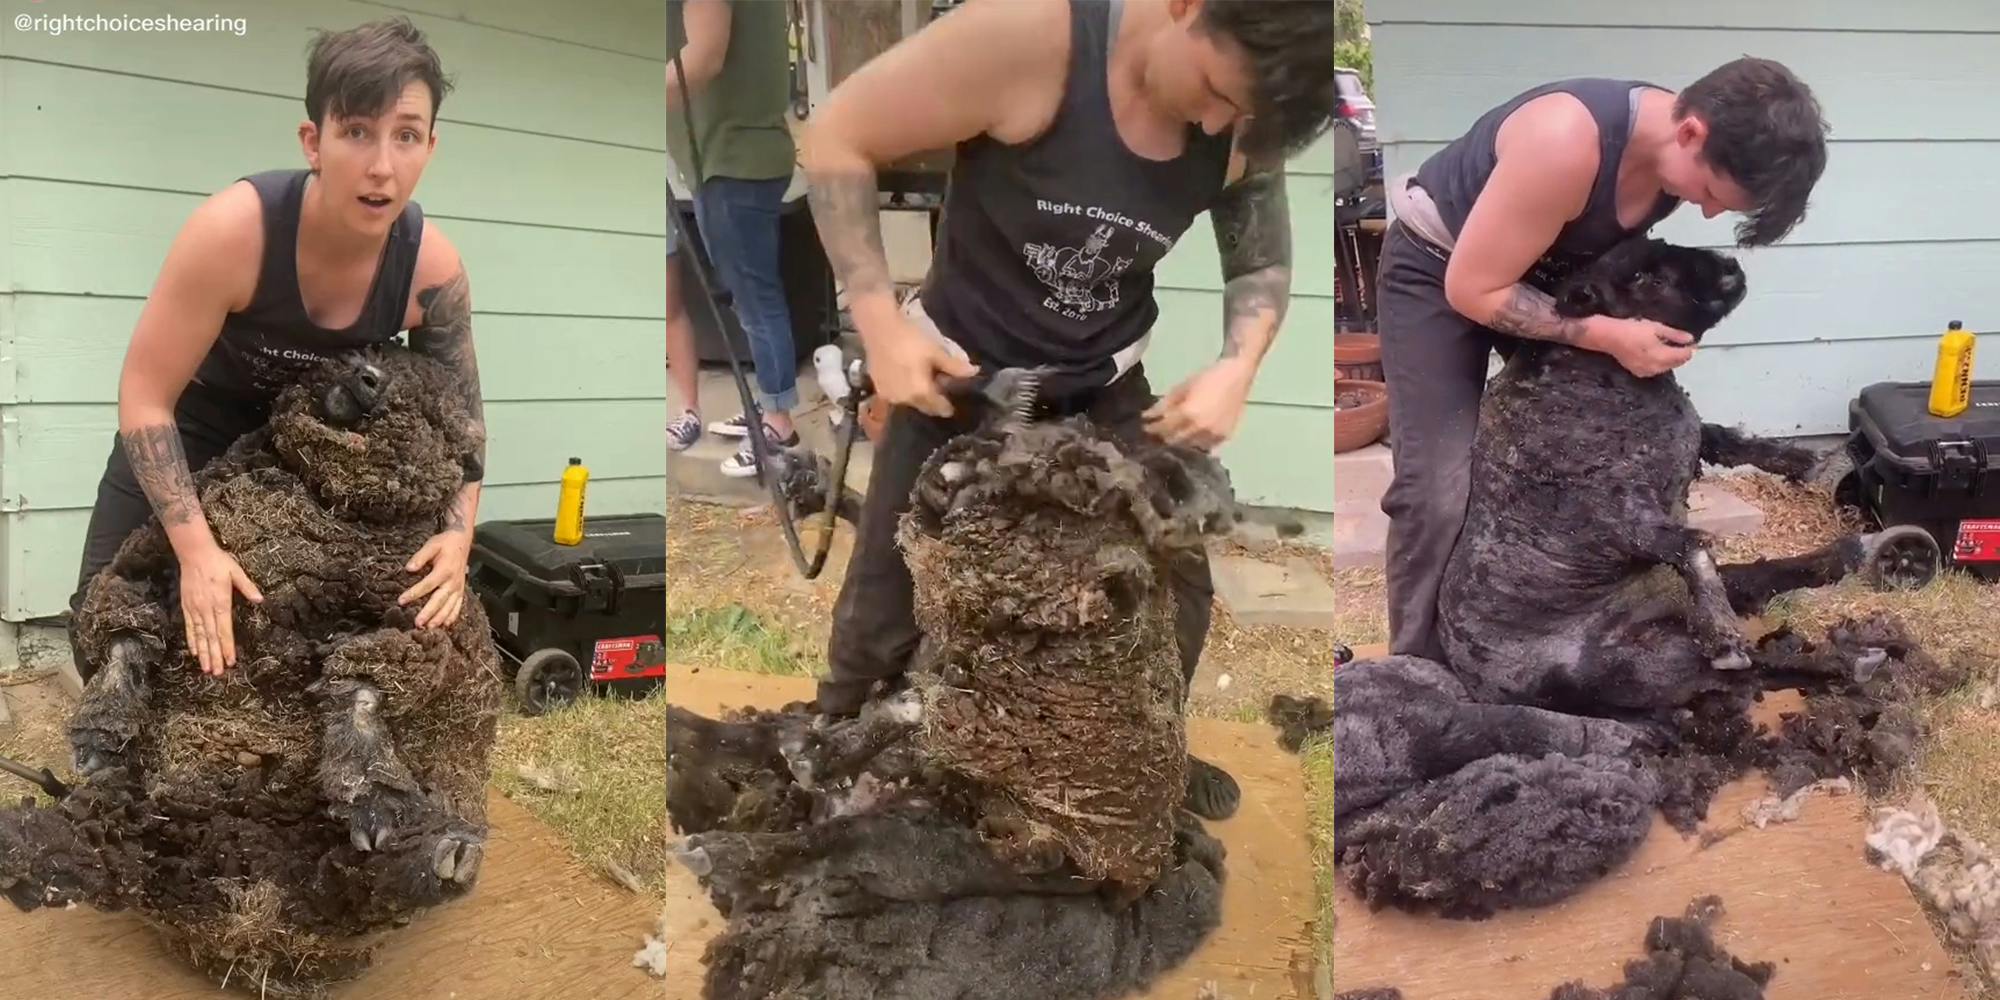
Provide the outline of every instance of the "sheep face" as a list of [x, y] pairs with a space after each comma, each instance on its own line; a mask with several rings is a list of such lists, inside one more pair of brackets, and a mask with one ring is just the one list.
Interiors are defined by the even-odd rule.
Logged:
[[1631, 239], [1617, 246], [1570, 277], [1557, 287], [1556, 312], [1567, 317], [1606, 316], [1655, 320], [1699, 339], [1734, 311], [1742, 301], [1748, 287], [1740, 264], [1731, 257], [1703, 248], [1673, 245], [1657, 239]]
[[323, 364], [277, 398], [270, 421], [274, 448], [281, 462], [329, 509], [377, 523], [442, 513], [476, 465], [480, 435], [459, 388], [446, 368], [407, 351], [386, 349]]

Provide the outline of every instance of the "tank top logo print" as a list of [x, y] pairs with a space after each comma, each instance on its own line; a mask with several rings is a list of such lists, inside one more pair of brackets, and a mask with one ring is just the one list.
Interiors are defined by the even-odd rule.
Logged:
[[332, 354], [295, 347], [280, 347], [265, 343], [255, 344], [254, 353], [246, 352], [242, 357], [257, 388], [273, 394], [300, 380], [310, 370], [335, 357], [353, 353], [349, 351]]
[[1098, 312], [1117, 308], [1120, 303], [1120, 280], [1135, 263], [1135, 257], [1118, 254], [1112, 244], [1122, 228], [1133, 234], [1121, 242], [1136, 243], [1139, 236], [1149, 237], [1161, 245], [1161, 256], [1172, 246], [1174, 240], [1143, 221], [1136, 221], [1100, 207], [1085, 208], [1075, 204], [1036, 199], [1037, 210], [1055, 216], [1077, 216], [1098, 221], [1078, 247], [1052, 242], [1026, 242], [1020, 251], [1029, 269], [1049, 292], [1041, 301], [1043, 307], [1066, 318], [1081, 321]]

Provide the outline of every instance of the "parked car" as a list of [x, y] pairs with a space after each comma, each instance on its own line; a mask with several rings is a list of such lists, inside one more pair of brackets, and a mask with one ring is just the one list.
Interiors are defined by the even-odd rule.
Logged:
[[1357, 127], [1362, 141], [1362, 150], [1372, 152], [1377, 146], [1375, 106], [1367, 93], [1359, 72], [1351, 69], [1336, 67], [1336, 97], [1335, 114], [1337, 118], [1348, 121]]
[[1338, 123], [1349, 126], [1358, 142], [1359, 152], [1367, 167], [1369, 179], [1380, 181], [1384, 160], [1377, 136], [1375, 113], [1375, 106], [1367, 93], [1360, 74], [1352, 69], [1336, 67], [1336, 95], [1335, 116]]

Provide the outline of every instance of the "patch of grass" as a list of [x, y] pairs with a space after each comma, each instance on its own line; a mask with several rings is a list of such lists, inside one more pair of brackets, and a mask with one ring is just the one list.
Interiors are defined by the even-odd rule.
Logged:
[[1335, 881], [1334, 836], [1334, 761], [1333, 742], [1330, 737], [1311, 742], [1303, 749], [1308, 803], [1308, 821], [1317, 890], [1317, 910], [1314, 933], [1316, 958], [1322, 968], [1331, 969], [1334, 920]]
[[669, 661], [766, 674], [812, 676], [823, 669], [823, 654], [804, 638], [780, 624], [768, 621], [744, 606], [732, 603], [723, 606], [680, 609], [669, 607], [664, 644]]
[[[493, 761], [493, 785], [559, 832], [579, 860], [608, 875], [613, 861], [635, 876], [652, 896], [663, 901], [666, 893], [665, 694], [662, 688], [641, 699], [590, 696], [541, 717], [524, 717], [510, 704], [501, 720]], [[553, 777], [563, 788], [548, 791], [519, 773], [523, 765]]]

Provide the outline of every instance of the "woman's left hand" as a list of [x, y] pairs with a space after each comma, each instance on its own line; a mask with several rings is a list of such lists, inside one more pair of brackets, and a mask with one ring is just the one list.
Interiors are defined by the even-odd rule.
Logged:
[[1238, 359], [1225, 358], [1192, 375], [1162, 398], [1143, 414], [1146, 431], [1168, 444], [1212, 451], [1233, 435], [1244, 411], [1255, 374], [1255, 366]]
[[430, 572], [398, 598], [398, 605], [406, 605], [430, 595], [419, 614], [416, 623], [420, 628], [448, 627], [456, 623], [462, 612], [465, 598], [466, 575], [472, 538], [470, 530], [448, 529], [429, 539], [405, 567], [411, 573], [422, 572], [427, 565]]

